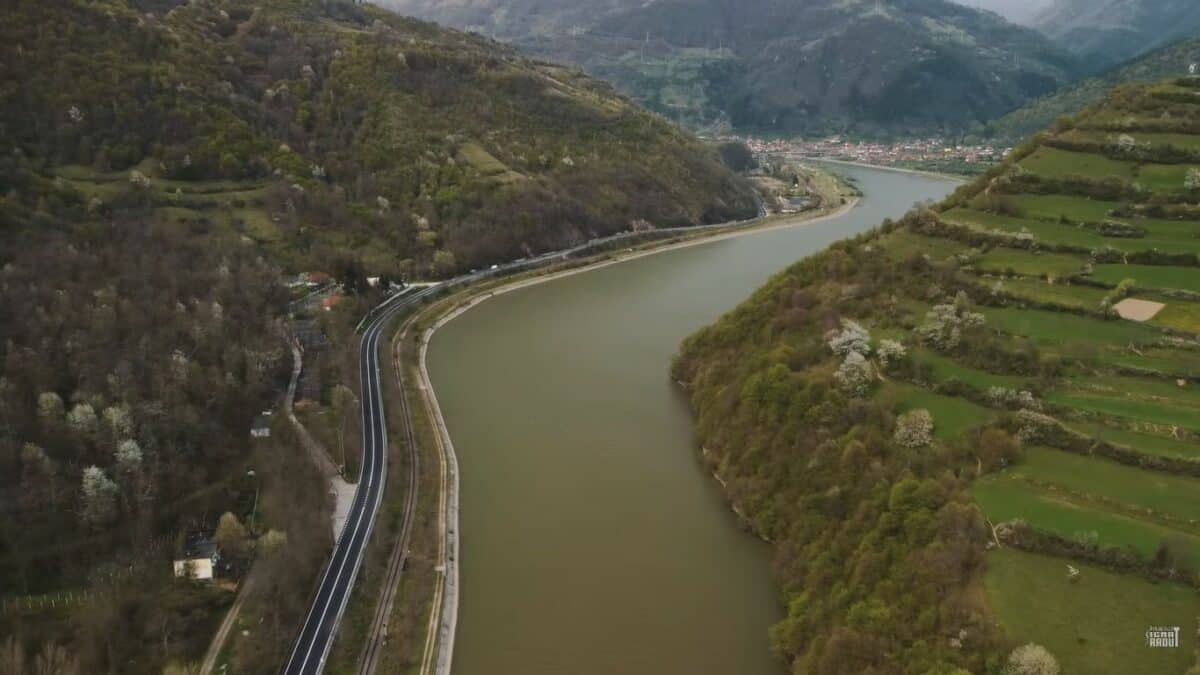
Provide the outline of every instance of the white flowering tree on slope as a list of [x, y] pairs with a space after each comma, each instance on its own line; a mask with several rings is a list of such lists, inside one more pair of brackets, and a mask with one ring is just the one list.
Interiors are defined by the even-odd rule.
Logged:
[[928, 410], [922, 409], [916, 409], [904, 414], [897, 418], [894, 434], [894, 439], [899, 445], [910, 448], [924, 447], [930, 445], [933, 439], [932, 434], [934, 423], [932, 416]]
[[866, 394], [875, 375], [874, 368], [867, 358], [871, 351], [869, 331], [860, 324], [850, 319], [842, 319], [840, 329], [830, 331], [825, 336], [827, 344], [833, 353], [844, 358], [834, 375], [839, 385], [857, 397]]
[[1193, 167], [1188, 169], [1185, 179], [1185, 189], [1200, 189], [1200, 168]]
[[969, 310], [970, 302], [961, 292], [954, 303], [936, 305], [927, 313], [923, 323], [916, 328], [917, 336], [922, 343], [942, 351], [949, 351], [958, 347], [961, 343], [963, 332], [968, 329], [984, 325], [985, 315]]
[[873, 367], [866, 357], [857, 352], [849, 352], [835, 373], [835, 378], [842, 387], [857, 396], [862, 396], [866, 394], [875, 375]]
[[1059, 675], [1061, 669], [1055, 658], [1046, 648], [1034, 643], [1030, 643], [1016, 648], [1010, 655], [1004, 671], [1004, 675]]
[[869, 331], [858, 322], [848, 319], [841, 319], [841, 329], [831, 331], [826, 334], [826, 342], [833, 353], [844, 357], [851, 353], [857, 353], [865, 357], [871, 352], [870, 341], [871, 337]]

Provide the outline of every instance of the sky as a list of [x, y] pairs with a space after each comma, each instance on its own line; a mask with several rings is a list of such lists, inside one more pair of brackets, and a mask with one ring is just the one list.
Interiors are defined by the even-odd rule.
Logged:
[[987, 9], [1002, 15], [1012, 21], [1019, 23], [1028, 23], [1037, 12], [1053, 4], [1053, 0], [953, 0], [962, 4]]

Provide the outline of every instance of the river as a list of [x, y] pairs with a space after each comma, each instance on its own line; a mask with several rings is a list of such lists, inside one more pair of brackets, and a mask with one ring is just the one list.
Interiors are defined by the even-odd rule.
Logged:
[[763, 231], [635, 259], [497, 296], [448, 323], [432, 338], [428, 369], [458, 454], [461, 476], [461, 596], [454, 675], [695, 675], [702, 673], [779, 675], [784, 669], [769, 653], [768, 628], [783, 616], [770, 567], [770, 548], [740, 528], [716, 484], [700, 465], [687, 399], [668, 377], [669, 362], [683, 338], [734, 307], [772, 274], [831, 243], [903, 214], [914, 202], [945, 196], [956, 184], [923, 176], [856, 167], [835, 169], [855, 179], [866, 196], [854, 210], [821, 223]]

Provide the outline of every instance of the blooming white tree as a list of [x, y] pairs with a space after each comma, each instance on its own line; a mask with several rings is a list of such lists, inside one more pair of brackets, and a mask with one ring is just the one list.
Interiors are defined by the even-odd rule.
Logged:
[[966, 329], [983, 325], [986, 318], [980, 313], [967, 310], [962, 303], [936, 305], [927, 313], [923, 322], [915, 330], [921, 342], [940, 350], [953, 350], [961, 344], [962, 332]]
[[932, 442], [932, 433], [934, 426], [932, 415], [926, 409], [916, 409], [902, 415], [897, 419], [894, 435], [894, 441], [905, 447], [914, 448], [929, 446]]
[[102, 414], [104, 420], [112, 434], [117, 437], [124, 437], [132, 434], [133, 424], [128, 406], [121, 405], [119, 406], [111, 406], [105, 409]]
[[75, 405], [67, 415], [67, 421], [70, 426], [75, 432], [83, 434], [90, 434], [96, 430], [98, 423], [98, 419], [93, 407], [87, 403], [80, 403]]
[[1200, 189], [1200, 168], [1189, 168], [1185, 178], [1185, 187], [1188, 189]]
[[1018, 409], [1041, 410], [1042, 405], [1029, 390], [1016, 390], [999, 386], [991, 386], [986, 393], [990, 403], [995, 407], [1001, 408]]
[[143, 452], [136, 440], [128, 439], [119, 443], [114, 453], [118, 470], [122, 474], [131, 474], [135, 473], [140, 469], [143, 459]]
[[907, 349], [901, 342], [889, 339], [881, 339], [875, 351], [882, 367], [886, 369], [890, 366], [903, 360], [907, 355]]
[[92, 527], [100, 527], [111, 522], [116, 514], [116, 498], [118, 490], [117, 486], [99, 467], [91, 466], [83, 470], [81, 489], [82, 494], [80, 516], [85, 524]]
[[860, 353], [854, 351], [847, 353], [844, 360], [835, 373], [835, 378], [841, 386], [854, 395], [861, 396], [866, 394], [874, 377], [874, 370], [870, 362]]
[[827, 344], [834, 353], [844, 357], [851, 353], [856, 353], [865, 356], [871, 352], [869, 331], [857, 322], [849, 319], [841, 319], [841, 329], [828, 332], [825, 337]]
[[1041, 440], [1059, 424], [1057, 420], [1045, 414], [1028, 409], [1022, 409], [1015, 414], [1018, 425], [1017, 437], [1022, 443], [1027, 444], [1035, 443]]
[[1056, 659], [1045, 647], [1032, 643], [1015, 648], [1010, 655], [1004, 671], [1005, 675], [1056, 675], [1060, 674], [1060, 667]]

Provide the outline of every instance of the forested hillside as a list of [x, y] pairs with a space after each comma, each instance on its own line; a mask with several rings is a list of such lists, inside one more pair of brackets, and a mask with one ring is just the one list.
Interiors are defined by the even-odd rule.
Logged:
[[22, 0], [0, 27], [1, 141], [8, 151], [0, 170], [5, 194], [0, 212], [8, 223], [78, 219], [139, 201], [194, 229], [247, 236], [298, 266], [354, 254], [373, 272], [441, 274], [628, 228], [637, 219], [664, 226], [716, 222], [754, 213], [751, 194], [705, 147], [613, 93], [609, 87], [563, 68], [531, 61], [494, 43], [348, 3], [274, 0], [253, 5], [229, 2], [122, 1], [41, 3]]
[[[755, 530], [773, 542], [788, 617], [772, 630], [773, 645], [795, 672], [818, 675], [877, 673], [1047, 673], [1142, 674], [1195, 673], [1200, 541], [1195, 515], [1200, 487], [1200, 120], [1200, 78], [1117, 89], [1102, 104], [1025, 143], [1003, 164], [942, 202], [795, 264], [719, 321], [685, 341], [673, 371], [690, 393], [706, 458]], [[1147, 648], [1146, 631], [1151, 626], [1181, 627], [1178, 648]]]
[[1072, 115], [1086, 107], [1102, 100], [1110, 90], [1119, 85], [1151, 82], [1188, 73], [1192, 64], [1200, 64], [1200, 38], [1191, 37], [1153, 51], [1095, 76], [1082, 79], [1067, 85], [1046, 96], [1034, 100], [988, 124], [985, 133], [989, 136], [1018, 141], [1051, 125], [1059, 116]]
[[[0, 673], [11, 675], [193, 672], [233, 595], [226, 587], [177, 579], [172, 568], [193, 534], [217, 532], [225, 581], [239, 578], [253, 562], [257, 583], [241, 614], [255, 620], [232, 640], [222, 660], [239, 673], [275, 673], [292, 639], [330, 542], [327, 487], [283, 422], [269, 438], [251, 439], [252, 419], [280, 402], [291, 372], [291, 354], [285, 339], [289, 294], [282, 281], [294, 272], [328, 270], [355, 292], [365, 292], [365, 274], [430, 278], [628, 228], [721, 221], [755, 213], [754, 196], [713, 151], [578, 72], [529, 60], [491, 42], [349, 3], [312, 1], [20, 0], [6, 5], [0, 35]], [[317, 325], [331, 341], [331, 356], [316, 364], [319, 402], [329, 403], [332, 388], [354, 385], [354, 325], [368, 298], [323, 314]]]

